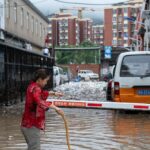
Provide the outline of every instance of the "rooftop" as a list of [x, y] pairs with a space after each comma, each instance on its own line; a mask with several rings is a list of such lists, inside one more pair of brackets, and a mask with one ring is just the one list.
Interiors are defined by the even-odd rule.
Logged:
[[49, 23], [49, 21], [47, 17], [35, 6], [32, 4], [34, 3], [32, 3], [28, 0], [22, 0], [34, 11], [43, 19], [48, 23]]

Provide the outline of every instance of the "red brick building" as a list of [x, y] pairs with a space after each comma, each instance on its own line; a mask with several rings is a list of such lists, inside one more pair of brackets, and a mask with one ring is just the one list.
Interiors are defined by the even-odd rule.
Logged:
[[135, 28], [135, 23], [130, 22], [127, 20], [125, 20], [125, 17], [137, 17], [137, 14], [139, 14], [142, 3], [142, 0], [134, 0], [129, 3], [125, 5], [117, 5], [110, 8], [105, 9], [104, 12], [104, 45], [107, 46], [111, 46], [118, 47], [116, 46], [129, 47], [133, 41], [134, 35], [138, 33], [137, 32]]
[[80, 43], [81, 43], [86, 40], [92, 41], [92, 25], [93, 21], [90, 19], [78, 19], [79, 25], [79, 29], [80, 37], [79, 35], [80, 39]]
[[79, 30], [78, 21], [76, 16], [72, 16], [71, 14], [67, 14], [61, 13], [63, 14], [57, 14], [51, 18], [49, 18], [50, 22], [49, 27], [48, 31], [49, 29], [48, 35], [49, 33], [49, 39], [50, 45], [48, 46], [60, 46], [75, 45], [79, 45]]
[[79, 29], [77, 17], [74, 16], [70, 16], [70, 17], [59, 18], [58, 20], [59, 26], [59, 46], [70, 45], [79, 45]]

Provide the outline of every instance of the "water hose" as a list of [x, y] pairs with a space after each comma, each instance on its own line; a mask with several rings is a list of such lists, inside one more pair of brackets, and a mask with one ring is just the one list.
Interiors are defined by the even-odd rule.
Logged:
[[67, 119], [64, 114], [60, 113], [55, 109], [58, 115], [59, 114], [61, 116], [64, 122], [66, 133], [66, 141], [68, 146], [68, 150], [71, 150], [70, 146], [69, 137], [69, 130], [68, 126]]

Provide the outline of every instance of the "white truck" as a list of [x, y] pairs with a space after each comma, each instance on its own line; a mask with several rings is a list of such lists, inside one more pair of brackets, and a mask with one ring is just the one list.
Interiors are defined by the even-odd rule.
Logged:
[[83, 80], [90, 78], [88, 79], [94, 80], [98, 80], [99, 79], [99, 75], [95, 73], [91, 70], [80, 70], [78, 73], [78, 77], [82, 78], [80, 79], [85, 79]]

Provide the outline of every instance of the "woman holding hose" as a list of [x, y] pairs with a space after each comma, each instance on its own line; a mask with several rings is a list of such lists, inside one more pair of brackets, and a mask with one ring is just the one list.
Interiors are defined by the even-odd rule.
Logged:
[[47, 73], [45, 69], [40, 69], [36, 71], [33, 81], [30, 83], [27, 89], [26, 94], [25, 109], [22, 118], [21, 126], [21, 130], [24, 136], [28, 146], [28, 150], [40, 150], [40, 130], [44, 130], [45, 128], [45, 111], [46, 111], [50, 108], [52, 108], [56, 110], [57, 112], [58, 113], [62, 115], [64, 114], [62, 110], [49, 102], [46, 102], [47, 97], [50, 96], [61, 96], [64, 94], [57, 92], [43, 90], [43, 89], [46, 85], [50, 77], [48, 73]]

